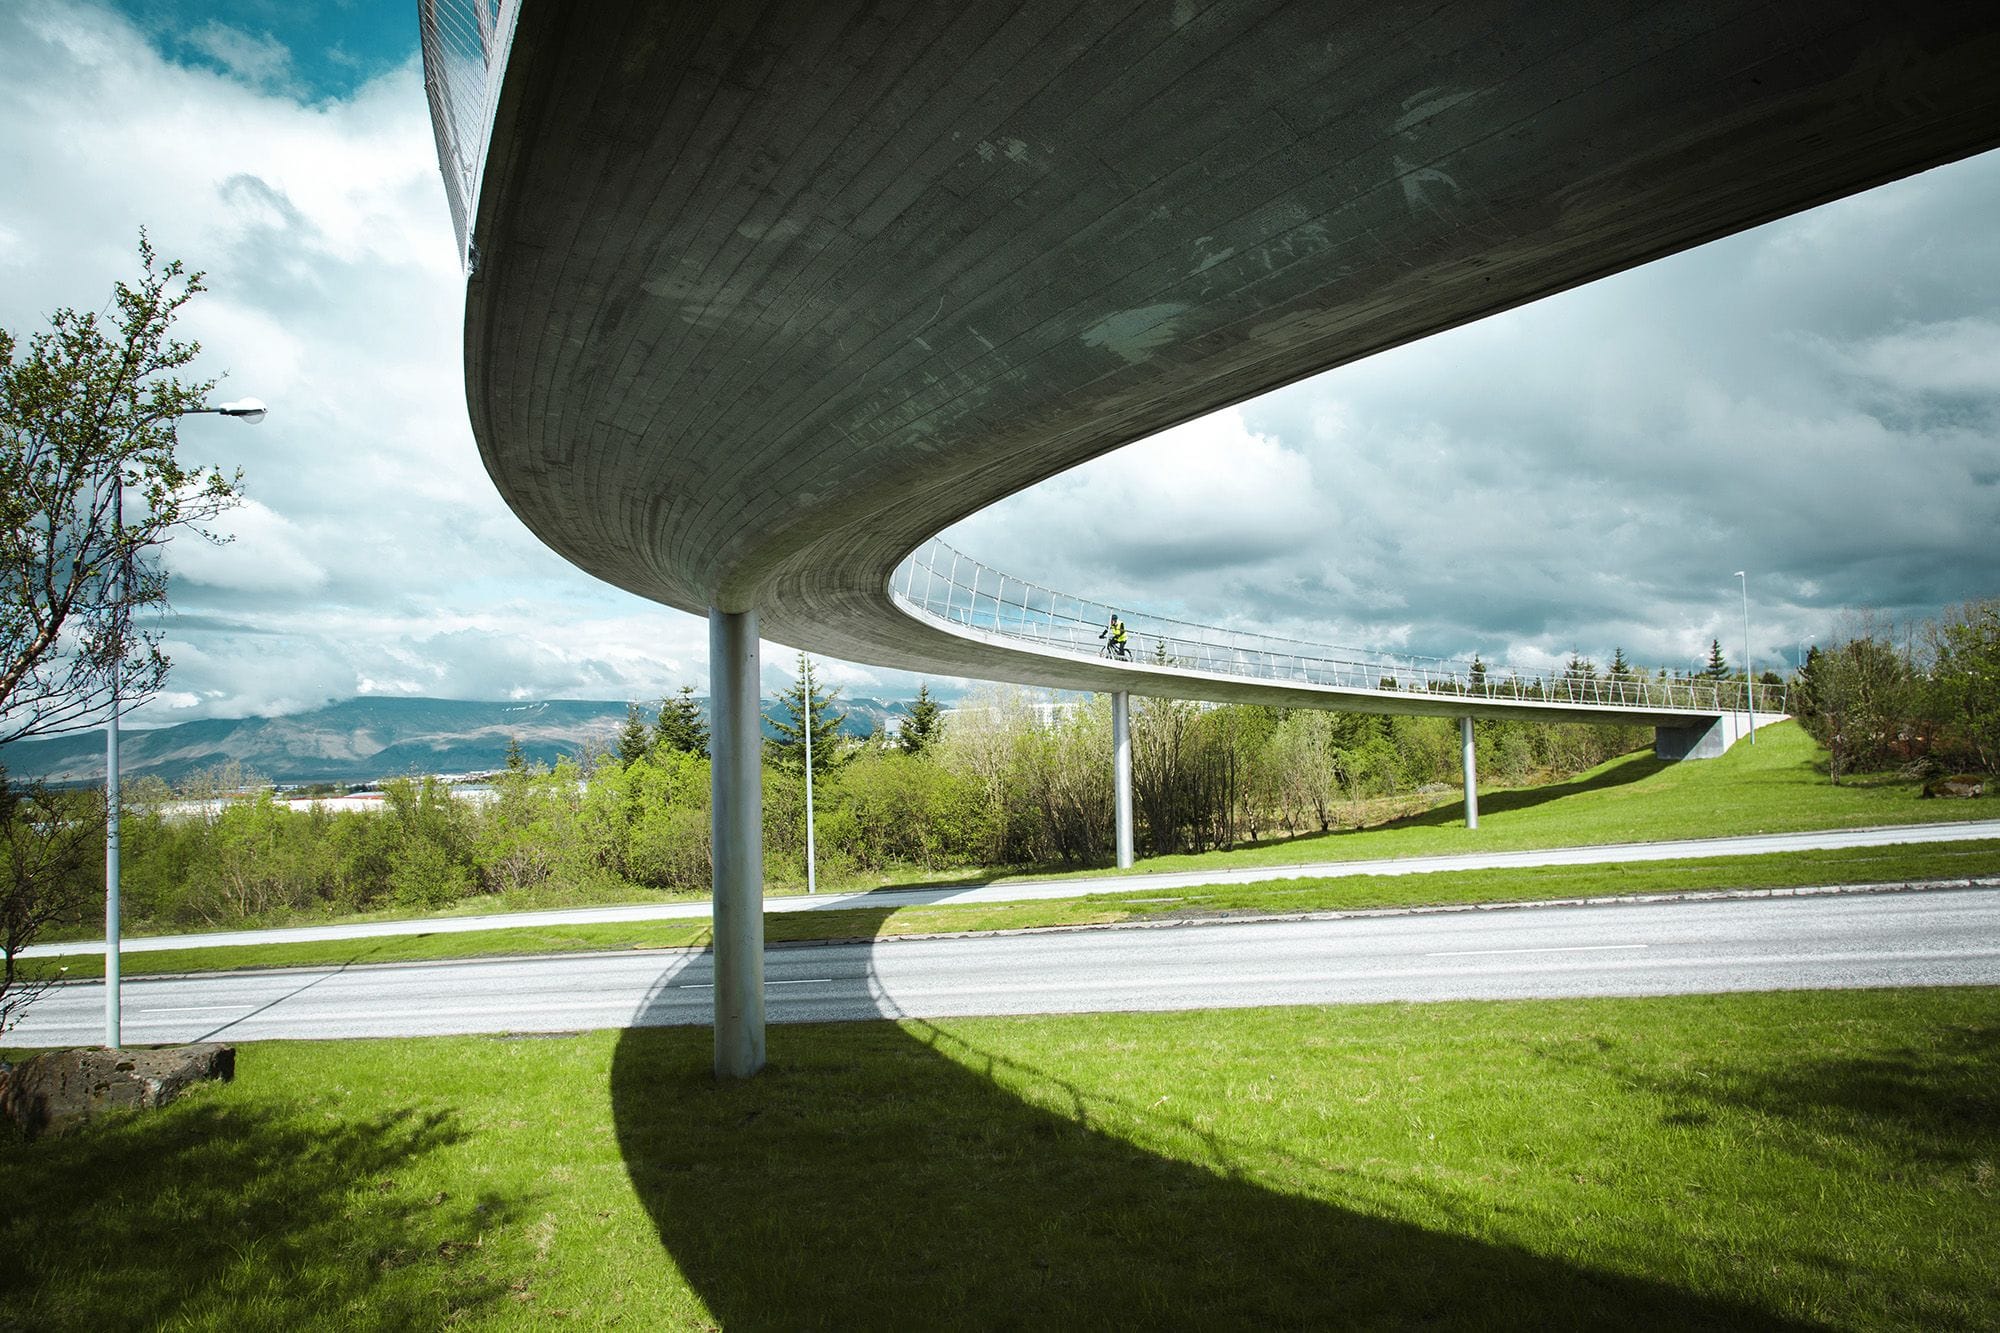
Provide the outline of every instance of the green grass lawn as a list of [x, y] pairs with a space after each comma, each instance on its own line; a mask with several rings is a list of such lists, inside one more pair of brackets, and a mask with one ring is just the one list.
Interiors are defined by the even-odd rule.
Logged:
[[558, 1037], [244, 1045], [235, 1084], [201, 1089], [167, 1111], [106, 1120], [65, 1138], [0, 1144], [0, 1328], [709, 1327], [1240, 1326], [1987, 1329], [2000, 1323], [2000, 989], [1942, 989], [987, 1019], [773, 1028], [767, 1073], [742, 1084], [717, 1086], [705, 1029], [642, 1029]]
[[1670, 764], [1643, 752], [1612, 760], [1569, 781], [1529, 788], [1481, 790], [1479, 829], [1464, 830], [1462, 801], [1454, 794], [1429, 811], [1373, 828], [1317, 834], [1192, 856], [1146, 858], [1137, 868], [1158, 871], [1426, 855], [1472, 850], [1506, 850], [1654, 841], [1760, 833], [2000, 818], [2000, 791], [1975, 799], [1921, 800], [1921, 782], [1877, 774], [1834, 786], [1824, 775], [1824, 752], [1792, 721], [1759, 730], [1757, 745], [1740, 742], [1721, 758]]
[[[1076, 899], [1017, 903], [885, 907], [869, 906], [765, 914], [766, 939], [774, 943], [1122, 923], [1174, 918], [1548, 900], [1656, 893], [1953, 880], [2000, 875], [2000, 841], [1974, 841], [1693, 859], [1648, 863], [1283, 879], [1250, 884], [1096, 894]], [[705, 947], [711, 935], [707, 919], [591, 925], [527, 927], [351, 940], [163, 950], [124, 954], [120, 971], [127, 976], [290, 966], [335, 966], [458, 958], [616, 950]], [[22, 960], [23, 977], [101, 978], [102, 955], [83, 954]]]

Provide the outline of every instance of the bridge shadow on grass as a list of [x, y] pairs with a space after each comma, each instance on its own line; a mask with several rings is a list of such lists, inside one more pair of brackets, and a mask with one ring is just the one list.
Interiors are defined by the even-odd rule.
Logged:
[[[1623, 762], [1592, 777], [1528, 788], [1479, 792], [1479, 812], [1482, 817], [1524, 810], [1588, 793], [1608, 790], [1642, 781], [1674, 766], [1674, 762], [1649, 755]], [[1384, 827], [1432, 827], [1456, 825], [1464, 821], [1463, 805], [1455, 802], [1393, 821]]]
[[108, 1116], [65, 1136], [25, 1141], [16, 1134], [0, 1139], [0, 1330], [138, 1328], [439, 1327], [507, 1297], [507, 1285], [476, 1260], [476, 1237], [519, 1216], [517, 1204], [497, 1197], [413, 1199], [396, 1178], [468, 1137], [450, 1114], [405, 1109], [366, 1119], [334, 1119], [236, 1101], [229, 1089], [201, 1089], [165, 1110]]
[[1790, 1327], [1764, 1311], [1697, 1296], [1661, 1283], [1581, 1268], [1511, 1247], [1372, 1216], [1257, 1184], [1224, 1142], [1195, 1132], [1194, 1162], [1158, 1155], [1098, 1127], [1115, 1103], [1052, 1072], [1031, 1070], [922, 1020], [901, 1021], [874, 964], [879, 942], [814, 952], [813, 975], [840, 978], [836, 1009], [881, 1021], [784, 1025], [784, 992], [772, 987], [771, 1065], [751, 1081], [717, 1083], [708, 1028], [642, 1025], [689, 1021], [665, 996], [700, 973], [695, 966], [664, 978], [615, 1048], [612, 1104], [625, 1168], [673, 1261], [724, 1327], [1505, 1327]]

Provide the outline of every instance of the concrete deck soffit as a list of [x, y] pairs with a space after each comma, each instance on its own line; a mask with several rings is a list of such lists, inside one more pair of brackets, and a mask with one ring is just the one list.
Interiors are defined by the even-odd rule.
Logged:
[[1023, 657], [938, 630], [895, 609], [884, 586], [901, 556], [956, 520], [1052, 474], [1184, 420], [1415, 338], [2000, 143], [2000, 11], [1990, 5], [1815, 1], [1767, 4], [1017, 3], [894, 6], [787, 0], [764, 4], [524, 1], [503, 81], [476, 219], [465, 337], [470, 414], [486, 465], [508, 503], [553, 549], [608, 582], [686, 611], [760, 609], [764, 635], [830, 655], [915, 669], [1105, 690], [1115, 667]]

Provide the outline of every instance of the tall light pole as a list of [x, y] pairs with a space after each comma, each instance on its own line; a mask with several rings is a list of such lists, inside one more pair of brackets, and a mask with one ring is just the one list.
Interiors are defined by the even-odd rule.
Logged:
[[1747, 592], [1747, 575], [1745, 571], [1736, 571], [1734, 576], [1739, 578], [1742, 594], [1744, 630], [1744, 658], [1746, 681], [1745, 697], [1750, 739], [1753, 746], [1756, 742], [1754, 691], [1755, 680], [1750, 650], [1750, 637]]
[[[120, 708], [128, 557], [122, 549], [122, 498], [124, 477], [121, 464], [112, 467], [114, 549], [119, 555], [111, 574], [114, 613], [111, 699], [106, 731], [106, 893], [104, 949], [106, 1048], [116, 1050], [122, 1045], [121, 985], [120, 784]], [[263, 420], [268, 410], [261, 400], [248, 398], [213, 408], [192, 409], [179, 415], [214, 414], [254, 424]]]
[[804, 718], [806, 863], [809, 896], [816, 894], [816, 863], [814, 835], [812, 735], [814, 720], [810, 657], [805, 657], [802, 684]]

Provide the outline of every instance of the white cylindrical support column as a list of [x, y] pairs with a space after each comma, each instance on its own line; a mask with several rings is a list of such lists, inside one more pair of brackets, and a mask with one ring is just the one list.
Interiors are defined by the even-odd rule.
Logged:
[[761, 751], [758, 620], [755, 611], [733, 613], [710, 609], [712, 807], [712, 850], [715, 1072], [718, 1078], [746, 1078], [762, 1069], [766, 1056], [763, 974]]
[[1466, 828], [1473, 829], [1478, 828], [1478, 810], [1475, 743], [1473, 719], [1469, 716], [1461, 717], [1462, 764], [1463, 770], [1465, 814]]
[[1129, 719], [1129, 693], [1121, 691], [1111, 694], [1114, 749], [1115, 843], [1117, 868], [1130, 869], [1134, 862], [1132, 761]]

